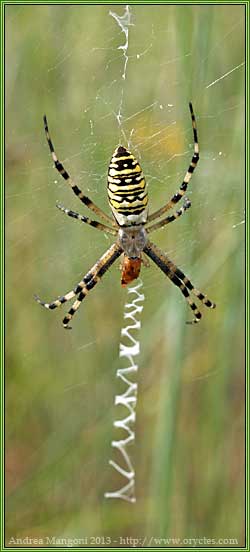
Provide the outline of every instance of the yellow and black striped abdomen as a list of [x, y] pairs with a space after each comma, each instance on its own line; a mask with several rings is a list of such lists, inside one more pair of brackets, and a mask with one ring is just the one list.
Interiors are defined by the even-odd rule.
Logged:
[[148, 197], [146, 183], [140, 165], [133, 155], [122, 146], [118, 146], [114, 152], [110, 162], [108, 173], [108, 192], [109, 202], [113, 213], [119, 225], [126, 226], [145, 223], [147, 219], [147, 213]]

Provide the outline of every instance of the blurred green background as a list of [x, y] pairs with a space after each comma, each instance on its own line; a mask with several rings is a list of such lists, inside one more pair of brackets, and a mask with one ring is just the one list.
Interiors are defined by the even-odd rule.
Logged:
[[[109, 536], [119, 547], [119, 537], [147, 538], [146, 545], [157, 546], [152, 537], [215, 539], [218, 546], [244, 546], [244, 65], [244, 5], [200, 6], [130, 6], [132, 19], [129, 27], [126, 78], [122, 79], [125, 59], [119, 46], [125, 44], [125, 35], [109, 11], [124, 15], [125, 6], [11, 5], [6, 7], [6, 331], [6, 517], [7, 545], [11, 537], [95, 537], [88, 545], [97, 544], [96, 536]], [[125, 389], [115, 377], [116, 369], [126, 366], [118, 357], [124, 305], [128, 297], [120, 285], [119, 261], [86, 300], [73, 321], [73, 331], [65, 332], [60, 321], [68, 306], [49, 313], [32, 300], [35, 292], [48, 301], [71, 290], [111, 243], [111, 238], [64, 216], [55, 207], [56, 200], [86, 216], [87, 212], [55, 170], [44, 135], [42, 116], [46, 112], [56, 152], [78, 184], [98, 205], [107, 210], [106, 177], [109, 160], [117, 144], [130, 138], [130, 148], [140, 160], [149, 185], [151, 210], [158, 208], [178, 189], [189, 163], [193, 146], [188, 101], [194, 102], [202, 158], [187, 193], [193, 208], [174, 224], [156, 232], [151, 238], [186, 272], [196, 286], [218, 304], [214, 312], [202, 307], [203, 317], [198, 327], [184, 324], [191, 314], [179, 290], [154, 266], [141, 269], [145, 298], [140, 339], [136, 441], [129, 451], [136, 471], [136, 504], [104, 499], [104, 492], [120, 488], [125, 482], [107, 463], [114, 455], [109, 443], [120, 435], [111, 425], [120, 415], [114, 404], [115, 394]], [[116, 118], [120, 111], [122, 124], [120, 129]]]

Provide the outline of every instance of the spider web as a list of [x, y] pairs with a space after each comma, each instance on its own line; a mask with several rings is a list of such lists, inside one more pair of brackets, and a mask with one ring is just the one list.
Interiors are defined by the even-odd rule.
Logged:
[[[43, 79], [44, 104], [49, 106], [48, 120], [56, 151], [79, 186], [96, 202], [108, 209], [106, 194], [106, 173], [111, 154], [117, 144], [122, 143], [133, 151], [142, 165], [149, 185], [150, 210], [157, 208], [178, 189], [192, 156], [193, 144], [188, 102], [191, 98], [196, 113], [201, 153], [201, 161], [187, 193], [193, 204], [194, 216], [189, 216], [160, 235], [160, 244], [182, 265], [187, 263], [186, 250], [201, 246], [199, 236], [205, 213], [207, 227], [213, 232], [214, 225], [224, 234], [244, 224], [243, 173], [237, 176], [227, 185], [228, 165], [232, 171], [233, 141], [229, 145], [228, 135], [233, 135], [235, 117], [238, 125], [243, 125], [243, 97], [234, 87], [244, 71], [244, 50], [239, 48], [235, 55], [228, 58], [226, 52], [232, 38], [242, 27], [244, 16], [242, 9], [228, 11], [228, 22], [222, 34], [215, 31], [208, 44], [197, 51], [194, 40], [178, 43], [171, 8], [159, 5], [157, 16], [152, 6], [125, 6], [115, 10], [111, 7], [83, 6], [76, 8], [71, 6], [72, 18], [87, 10], [91, 21], [98, 15], [104, 25], [100, 34], [84, 30], [84, 52], [78, 53], [67, 39], [61, 48], [56, 48], [46, 61], [46, 75]], [[23, 178], [32, 174], [32, 186], [13, 192], [8, 189], [6, 196], [7, 206], [23, 197], [21, 214], [9, 220], [9, 226], [24, 223], [24, 232], [14, 244], [14, 248], [29, 241], [29, 232], [25, 226], [25, 220], [35, 214], [42, 197], [44, 224], [53, 218], [57, 247], [47, 256], [45, 239], [33, 256], [33, 269], [39, 271], [36, 265], [51, 267], [55, 278], [70, 266], [72, 258], [74, 266], [81, 259], [79, 270], [75, 275], [75, 281], [82, 277], [83, 266], [88, 270], [90, 251], [93, 260], [110, 241], [86, 229], [78, 227], [55, 211], [53, 202], [43, 200], [53, 188], [54, 197], [68, 207], [82, 212], [82, 205], [68, 193], [65, 183], [52, 167], [40, 119], [37, 123], [38, 132], [35, 137], [36, 146], [41, 147], [40, 167], [29, 156], [22, 172]], [[57, 92], [56, 80], [66, 81], [69, 64], [76, 64], [78, 54], [80, 58], [78, 69], [81, 86], [77, 91], [73, 78], [73, 86]], [[28, 133], [23, 144], [15, 144], [9, 156], [26, 158], [30, 137]], [[146, 287], [155, 288], [162, 275], [157, 271], [143, 274]], [[22, 8], [10, 9], [10, 21], [14, 27], [22, 13]], [[65, 252], [65, 232], [75, 235], [70, 244], [70, 255]], [[89, 76], [81, 58], [89, 58], [94, 73]], [[38, 37], [34, 45], [36, 55], [43, 44], [43, 39]], [[202, 16], [202, 8], [196, 8], [196, 26]], [[58, 290], [53, 286], [56, 294], [63, 292], [65, 285], [62, 278]], [[88, 243], [82, 244], [81, 231], [90, 236]], [[73, 101], [80, 103], [80, 110], [72, 114]], [[208, 280], [214, 274], [211, 268], [204, 271]], [[229, 199], [235, 194], [241, 194], [238, 203]], [[15, 75], [14, 70], [7, 83], [11, 88]], [[81, 45], [83, 31], [80, 26], [78, 39]], [[213, 56], [219, 57], [219, 63], [213, 67]], [[18, 280], [25, 271], [24, 265], [17, 274]], [[25, 105], [27, 118], [32, 108]], [[51, 17], [58, 11], [51, 6]], [[186, 13], [190, 17], [191, 6], [187, 6]], [[97, 78], [100, 65], [102, 69], [101, 78]], [[89, 97], [79, 102], [81, 94]], [[83, 340], [78, 349], [88, 345]], [[221, 6], [216, 13], [223, 15]], [[62, 20], [65, 8], [60, 9]], [[154, 94], [150, 93], [154, 80]], [[218, 55], [223, 47], [223, 55]]]
[[[215, 293], [218, 276], [236, 243], [241, 244], [244, 221], [244, 111], [244, 6], [239, 6], [142, 6], [7, 6], [6, 79], [7, 174], [6, 197], [7, 229], [7, 268], [11, 275], [7, 299], [10, 303], [10, 320], [14, 319], [15, 337], [30, 374], [36, 363], [34, 350], [48, 348], [48, 373], [59, 367], [70, 350], [74, 362], [68, 373], [65, 365], [60, 388], [60, 368], [56, 369], [59, 403], [62, 397], [75, 396], [77, 406], [93, 392], [95, 405], [102, 395], [102, 406], [107, 408], [107, 419], [114, 417], [109, 410], [114, 396], [113, 381], [101, 372], [102, 361], [110, 362], [112, 372], [116, 365], [124, 299], [119, 283], [120, 275], [117, 267], [112, 269], [113, 276], [108, 275], [84, 303], [73, 321], [73, 331], [65, 336], [61, 327], [62, 309], [51, 313], [31, 304], [32, 295], [37, 292], [43, 299], [52, 300], [72, 289], [110, 244], [110, 237], [71, 220], [55, 209], [56, 200], [66, 207], [90, 216], [54, 169], [42, 128], [42, 115], [45, 110], [56, 153], [80, 188], [108, 213], [106, 187], [107, 169], [113, 150], [120, 143], [129, 148], [139, 160], [149, 186], [150, 211], [157, 209], [177, 191], [192, 157], [193, 141], [188, 102], [192, 100], [197, 121], [201, 158], [187, 192], [193, 207], [179, 220], [152, 235], [152, 239], [206, 292], [207, 287]], [[174, 286], [168, 285], [159, 269], [142, 269], [143, 289], [146, 299], [144, 317], [152, 316], [152, 341], [166, 308], [161, 299], [167, 293], [181, 309], [187, 308]], [[99, 360], [93, 370], [98, 382], [94, 390], [87, 384], [96, 353]], [[12, 291], [25, 281], [21, 297], [13, 302]], [[90, 408], [87, 422], [92, 428], [93, 412]], [[16, 90], [20, 93], [21, 111], [16, 100]], [[28, 43], [30, 53], [26, 62], [24, 53]], [[101, 420], [96, 416], [96, 427], [101, 428]], [[35, 13], [34, 28], [29, 29]], [[208, 16], [211, 24], [203, 25]]]

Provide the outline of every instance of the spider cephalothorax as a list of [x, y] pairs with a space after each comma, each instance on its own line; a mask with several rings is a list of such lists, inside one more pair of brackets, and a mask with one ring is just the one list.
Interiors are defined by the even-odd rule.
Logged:
[[125, 254], [130, 258], [136, 258], [140, 257], [147, 242], [148, 236], [147, 238], [147, 233], [144, 227], [140, 225], [141, 226], [130, 226], [124, 227], [119, 229], [118, 236], [118, 241], [122, 248]]
[[[134, 156], [122, 145], [117, 146], [110, 161], [108, 172], [108, 197], [113, 215], [113, 219], [105, 213], [90, 200], [78, 187], [73, 181], [56, 155], [49, 133], [46, 116], [44, 116], [45, 133], [55, 166], [58, 171], [69, 184], [76, 195], [86, 206], [104, 220], [105, 224], [96, 221], [65, 208], [58, 204], [58, 208], [68, 215], [116, 237], [116, 241], [104, 254], [76, 286], [72, 291], [50, 303], [45, 302], [35, 296], [36, 300], [47, 309], [55, 309], [69, 300], [77, 297], [68, 313], [63, 320], [64, 327], [69, 329], [69, 323], [86, 295], [97, 283], [114, 262], [123, 254], [121, 282], [124, 286], [138, 278], [143, 260], [142, 254], [146, 254], [180, 290], [194, 314], [194, 318], [190, 323], [197, 323], [201, 318], [201, 314], [189, 293], [193, 293], [206, 307], [215, 308], [215, 304], [197, 289], [179, 268], [155, 245], [148, 238], [148, 234], [174, 221], [184, 213], [192, 205], [185, 195], [188, 185], [199, 159], [199, 150], [196, 123], [191, 102], [189, 106], [191, 115], [194, 141], [194, 151], [191, 162], [181, 185], [179, 189], [165, 205], [155, 212], [148, 214], [148, 199], [147, 186], [140, 165]], [[184, 197], [184, 202], [182, 207], [171, 215], [161, 218], [167, 211], [175, 206]], [[162, 218], [153, 224], [148, 226], [153, 220]]]
[[123, 260], [121, 268], [121, 282], [122, 286], [124, 286], [131, 282], [139, 276], [140, 272], [141, 265], [142, 259], [142, 253], [146, 244], [148, 239], [146, 230], [143, 226], [139, 225], [140, 226], [130, 226], [124, 227], [119, 229], [118, 237], [118, 241], [121, 246], [124, 253]]

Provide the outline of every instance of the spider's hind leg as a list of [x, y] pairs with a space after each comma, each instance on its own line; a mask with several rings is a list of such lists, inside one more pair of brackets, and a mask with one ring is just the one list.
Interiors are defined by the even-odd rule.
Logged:
[[51, 137], [49, 131], [46, 115], [45, 114], [43, 118], [45, 133], [46, 137], [51, 154], [55, 167], [59, 173], [70, 186], [75, 195], [79, 198], [82, 203], [91, 210], [98, 216], [110, 224], [114, 227], [116, 227], [116, 224], [114, 220], [104, 212], [98, 206], [93, 203], [91, 199], [86, 196], [75, 183], [67, 171], [62, 163], [57, 157]]
[[179, 202], [186, 192], [193, 173], [198, 163], [199, 159], [199, 150], [198, 137], [195, 117], [191, 101], [189, 104], [193, 132], [194, 148], [192, 157], [191, 162], [185, 175], [182, 183], [179, 189], [172, 197], [163, 207], [149, 215], [148, 222], [150, 222], [163, 215], [167, 211], [173, 207]]

